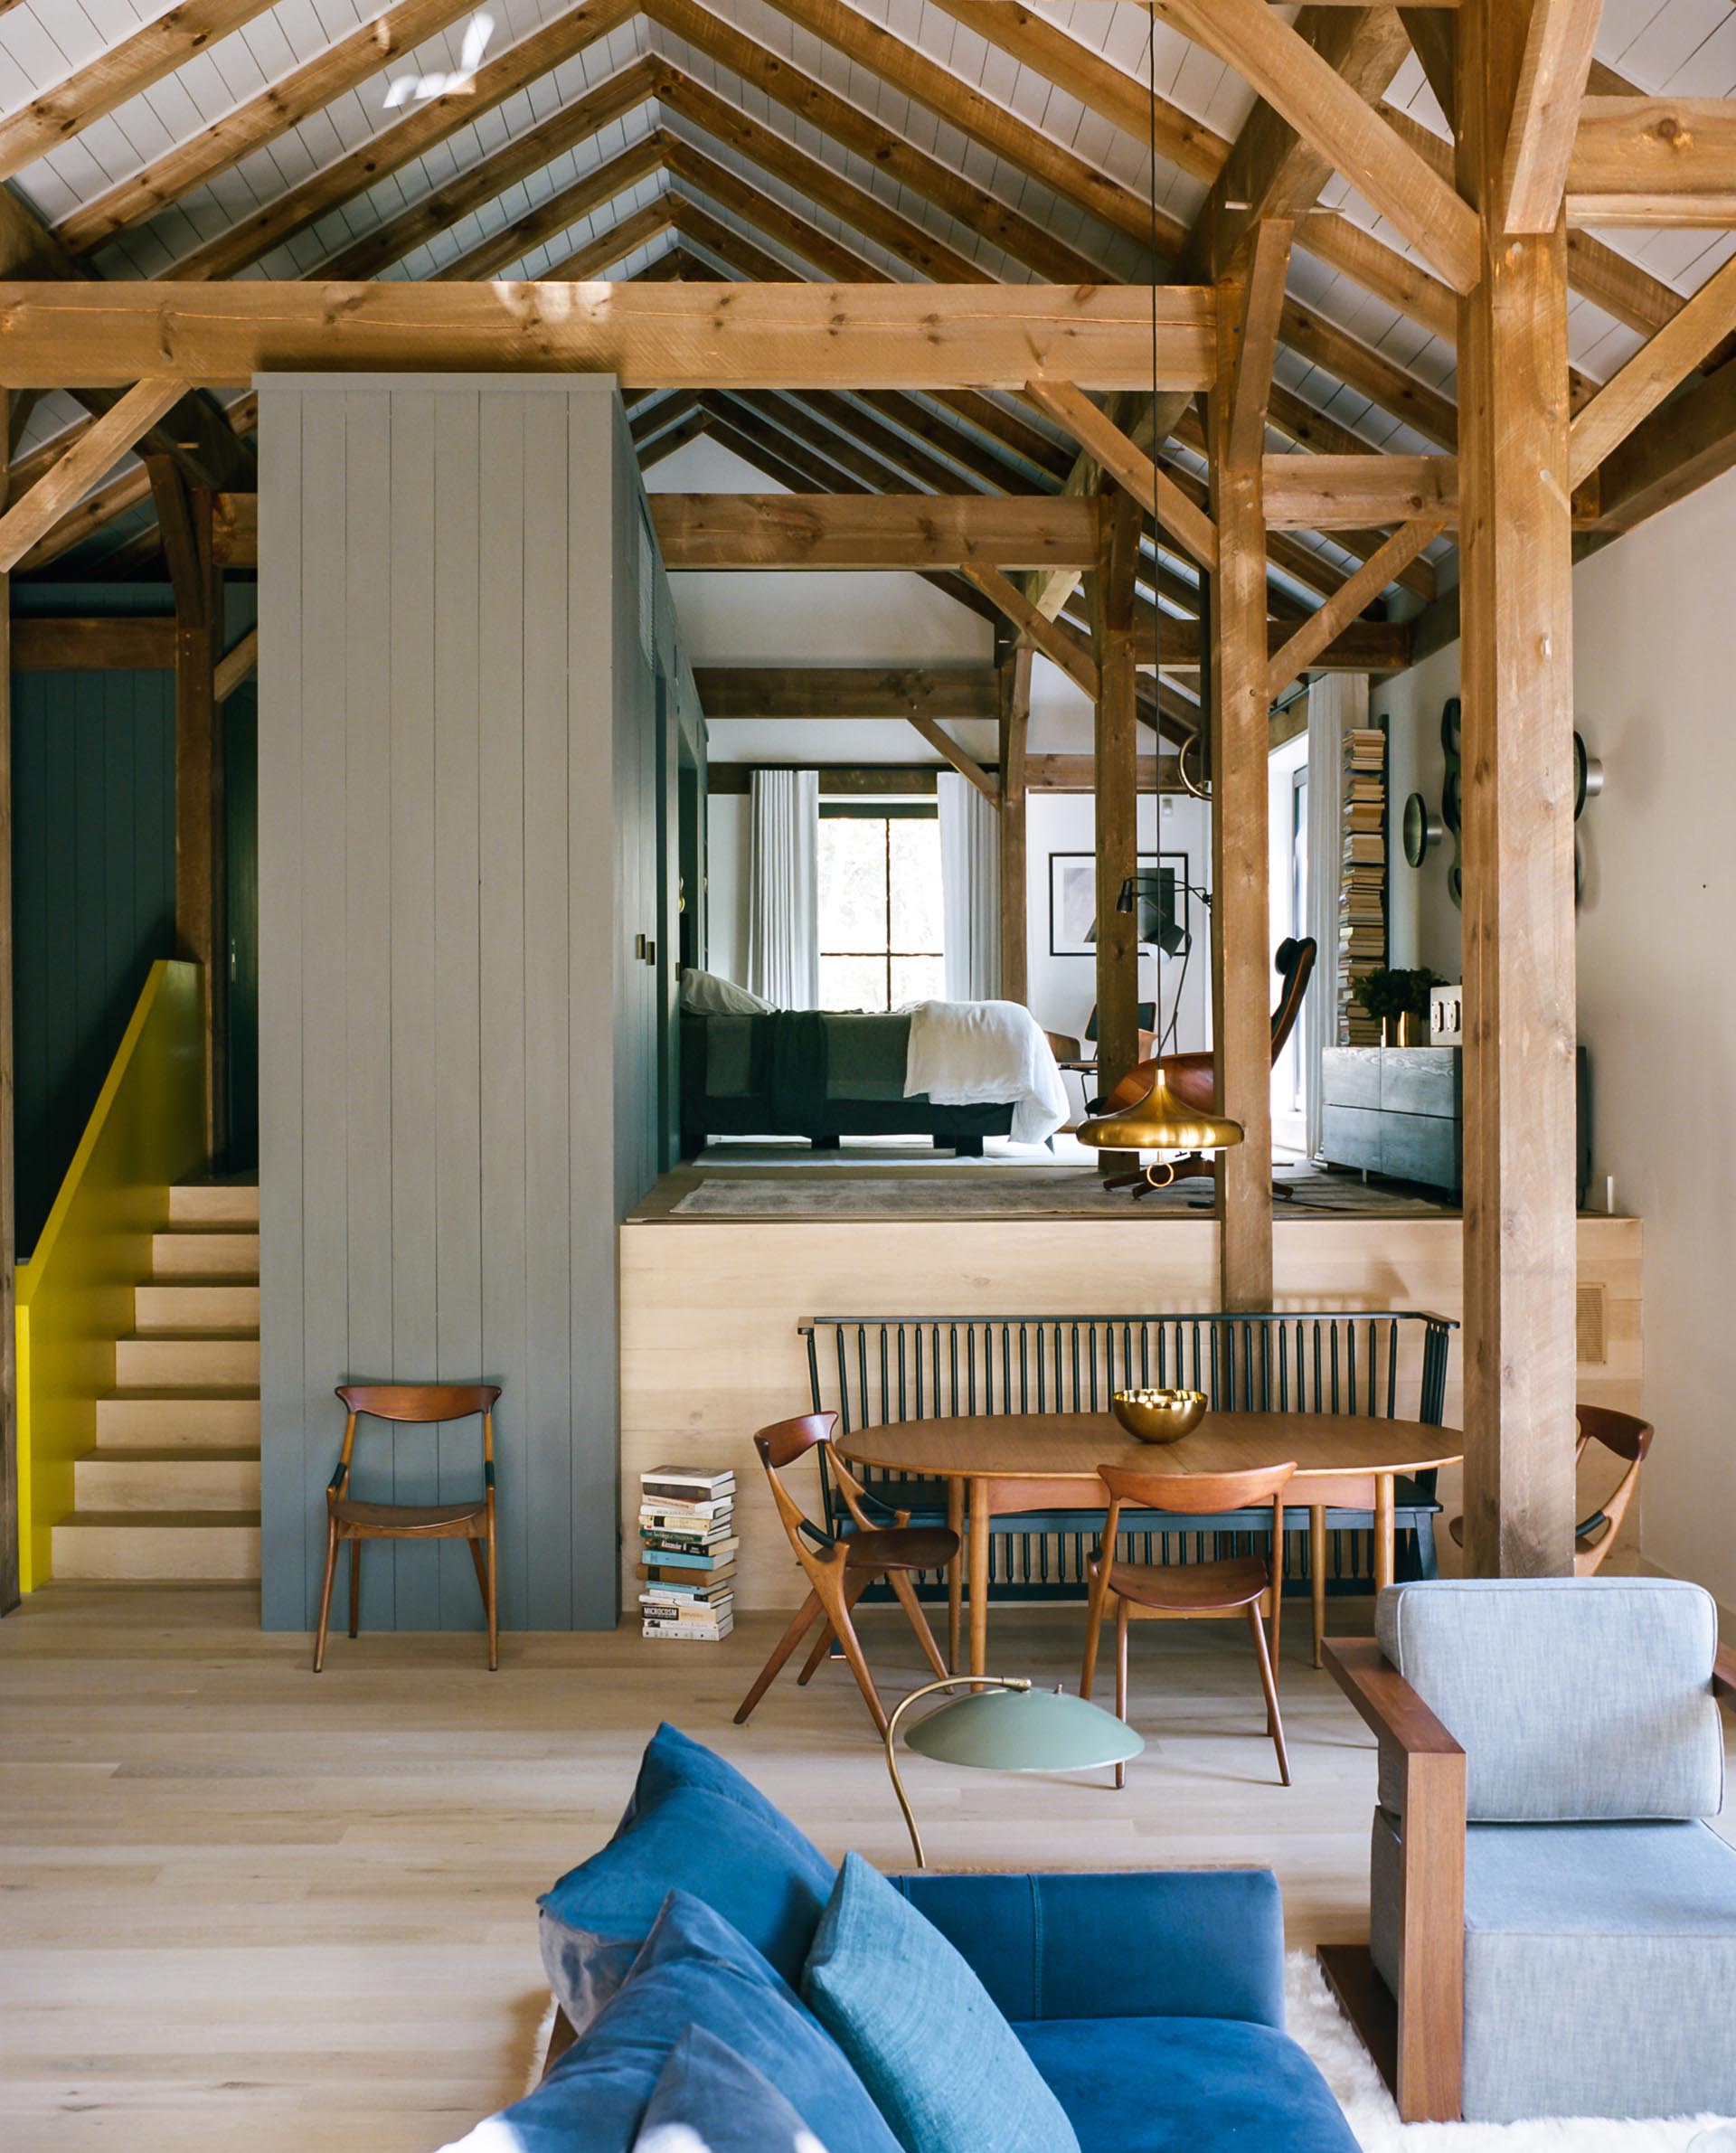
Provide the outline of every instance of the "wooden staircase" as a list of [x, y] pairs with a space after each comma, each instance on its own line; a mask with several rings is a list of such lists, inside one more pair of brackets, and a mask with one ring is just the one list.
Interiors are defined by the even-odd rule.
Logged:
[[256, 1186], [216, 1183], [172, 1189], [168, 1226], [153, 1237], [151, 1276], [136, 1286], [133, 1333], [116, 1341], [116, 1390], [97, 1402], [95, 1449], [75, 1463], [75, 1510], [52, 1527], [52, 1575], [61, 1581], [175, 1580], [245, 1582], [259, 1575], [259, 1207]]

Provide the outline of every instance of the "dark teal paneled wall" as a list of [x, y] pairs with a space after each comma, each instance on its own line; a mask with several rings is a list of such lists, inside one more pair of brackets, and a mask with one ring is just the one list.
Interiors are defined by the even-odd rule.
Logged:
[[158, 673], [14, 673], [13, 710], [17, 1213], [19, 1255], [31, 1251], [80, 1138], [153, 959], [174, 955], [174, 675]]

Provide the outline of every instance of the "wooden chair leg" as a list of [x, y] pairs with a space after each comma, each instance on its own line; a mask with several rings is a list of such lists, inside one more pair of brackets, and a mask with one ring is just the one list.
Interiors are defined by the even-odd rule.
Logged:
[[1268, 1730], [1274, 1743], [1283, 1785], [1289, 1787], [1291, 1780], [1272, 1665], [1258, 1603], [1250, 1602], [1246, 1613], [1260, 1667], [1268, 1713]]
[[949, 1671], [940, 1653], [909, 1574], [901, 1572], [891, 1572], [888, 1581], [901, 1605], [937, 1677], [945, 1678]]
[[1310, 1574], [1313, 1629], [1313, 1665], [1316, 1669], [1323, 1668], [1323, 1647], [1326, 1630], [1327, 1536], [1325, 1507], [1316, 1506], [1310, 1509]]
[[316, 1674], [322, 1671], [326, 1642], [330, 1608], [335, 1579], [338, 1538], [335, 1518], [328, 1520], [328, 1543], [318, 1617], [313, 1669]]
[[487, 1601], [490, 1672], [498, 1670], [498, 1644], [499, 1629], [497, 1553], [495, 1520], [491, 1508], [487, 1531], [487, 1561], [488, 1581]]
[[948, 1479], [948, 1522], [958, 1544], [948, 1570], [948, 1672], [957, 1672], [960, 1667], [963, 1646], [964, 1528], [964, 1482], [955, 1476]]
[[[1117, 1598], [1117, 1668], [1116, 1707], [1117, 1716], [1126, 1724], [1128, 1712], [1128, 1669], [1129, 1604], [1125, 1599]], [[1126, 1782], [1126, 1761], [1116, 1763], [1114, 1783], [1117, 1789], [1124, 1789]]]
[[845, 1657], [881, 1736], [884, 1738], [888, 1728], [888, 1717], [880, 1698], [846, 1607], [841, 1601], [831, 1617]]
[[1101, 1623], [1108, 1590], [1109, 1557], [1107, 1552], [1100, 1554], [1091, 1564], [1086, 1629], [1080, 1691], [1080, 1697], [1089, 1701], [1092, 1695]]
[[734, 1724], [744, 1724], [788, 1660], [802, 1641], [815, 1622], [823, 1617], [825, 1610], [817, 1594], [811, 1590], [734, 1715]]
[[[836, 1633], [828, 1620], [823, 1628], [820, 1635], [797, 1676], [797, 1686], [805, 1686], [810, 1682], [829, 1656], [836, 1638]], [[845, 1586], [845, 1605], [853, 1609], [872, 1581], [870, 1573], [859, 1572]]]
[[359, 1535], [350, 1541], [350, 1597], [349, 1636], [354, 1640], [359, 1634], [360, 1585], [360, 1564], [363, 1543]]
[[486, 1567], [480, 1540], [471, 1536], [467, 1541], [481, 1594], [489, 1636], [489, 1671], [497, 1671], [497, 1618], [493, 1580], [492, 1548], [489, 1562]]

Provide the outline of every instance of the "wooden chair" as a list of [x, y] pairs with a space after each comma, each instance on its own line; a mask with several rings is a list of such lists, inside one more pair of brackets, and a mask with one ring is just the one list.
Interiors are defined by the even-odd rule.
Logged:
[[[1091, 1696], [1100, 1627], [1109, 1597], [1117, 1600], [1117, 1714], [1127, 1717], [1128, 1632], [1130, 1620], [1220, 1619], [1244, 1613], [1258, 1658], [1267, 1704], [1269, 1733], [1274, 1743], [1283, 1785], [1291, 1784], [1274, 1673], [1280, 1629], [1281, 1588], [1273, 1589], [1278, 1561], [1250, 1555], [1193, 1563], [1132, 1563], [1115, 1556], [1121, 1506], [1195, 1516], [1213, 1516], [1270, 1503], [1273, 1551], [1279, 1549], [1285, 1519], [1284, 1490], [1296, 1468], [1292, 1462], [1275, 1467], [1225, 1474], [1194, 1476], [1104, 1466], [1099, 1475], [1110, 1497], [1099, 1551], [1092, 1564], [1080, 1695]], [[1262, 1616], [1269, 1616], [1272, 1635], [1269, 1652]], [[1117, 1765], [1115, 1784], [1125, 1785], [1125, 1765]]]
[[[1212, 1051], [1205, 1050], [1141, 1060], [1107, 1095], [1087, 1102], [1091, 1115], [1114, 1114], [1138, 1102], [1152, 1090], [1159, 1070], [1173, 1097], [1194, 1110], [1208, 1115], [1216, 1111], [1215, 1060]], [[1270, 1057], [1275, 1067], [1299, 1018], [1316, 956], [1316, 942], [1310, 939], [1287, 939], [1277, 950], [1273, 963], [1282, 983], [1270, 1019]], [[1104, 1177], [1106, 1188], [1132, 1188], [1137, 1198], [1155, 1187], [1167, 1187], [1179, 1179], [1213, 1176], [1214, 1157], [1194, 1152], [1156, 1167]], [[1294, 1194], [1285, 1184], [1273, 1184], [1273, 1194], [1285, 1198]]]
[[[1597, 1573], [1612, 1547], [1637, 1489], [1656, 1431], [1648, 1421], [1614, 1409], [1580, 1403], [1574, 1408], [1580, 1431], [1575, 1449], [1576, 1466], [1590, 1442], [1597, 1442], [1628, 1465], [1617, 1487], [1600, 1507], [1578, 1525], [1575, 1534], [1574, 1575], [1583, 1577]], [[1448, 1531], [1457, 1545], [1464, 1545], [1463, 1516], [1450, 1520]]]
[[[850, 1612], [868, 1585], [883, 1577], [896, 1594], [937, 1676], [948, 1673], [910, 1582], [913, 1572], [947, 1570], [958, 1559], [958, 1535], [946, 1527], [910, 1529], [908, 1511], [895, 1511], [892, 1526], [876, 1525], [863, 1507], [864, 1492], [831, 1447], [837, 1415], [820, 1412], [775, 1424], [759, 1431], [753, 1440], [789, 1544], [810, 1585], [808, 1594], [735, 1714], [736, 1724], [744, 1724], [780, 1670], [817, 1621], [821, 1632], [797, 1679], [804, 1686], [811, 1679], [836, 1638], [882, 1736], [889, 1722], [853, 1624]], [[832, 1534], [809, 1520], [779, 1475], [805, 1456], [823, 1454], [854, 1529]]]
[[[313, 1668], [322, 1671], [339, 1544], [350, 1544], [350, 1638], [357, 1637], [359, 1625], [360, 1550], [363, 1541], [463, 1539], [468, 1543], [486, 1616], [490, 1671], [498, 1668], [498, 1619], [495, 1533], [495, 1482], [491, 1409], [500, 1394], [499, 1387], [486, 1384], [354, 1384], [337, 1387], [335, 1394], [345, 1404], [347, 1416], [339, 1460], [327, 1487], [328, 1538]], [[358, 1420], [363, 1416], [396, 1423], [440, 1424], [479, 1414], [482, 1418], [484, 1487], [478, 1497], [454, 1503], [412, 1506], [355, 1500], [348, 1492]], [[486, 1541], [486, 1565], [481, 1548]]]

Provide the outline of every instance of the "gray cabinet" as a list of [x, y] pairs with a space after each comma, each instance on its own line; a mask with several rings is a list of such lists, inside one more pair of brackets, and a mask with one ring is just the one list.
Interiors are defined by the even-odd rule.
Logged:
[[1349, 1047], [1326, 1049], [1323, 1057], [1323, 1155], [1329, 1163], [1453, 1190], [1462, 1185], [1461, 1054], [1454, 1047]]

